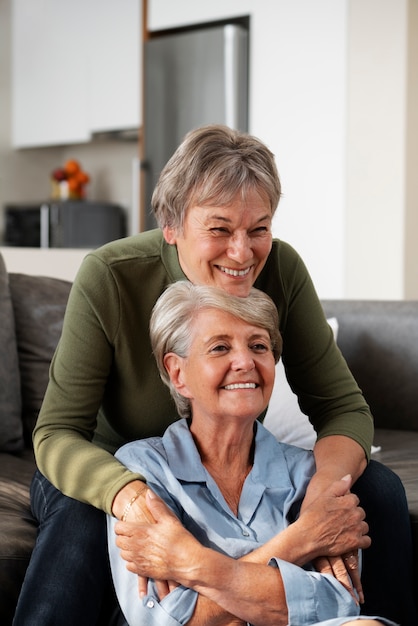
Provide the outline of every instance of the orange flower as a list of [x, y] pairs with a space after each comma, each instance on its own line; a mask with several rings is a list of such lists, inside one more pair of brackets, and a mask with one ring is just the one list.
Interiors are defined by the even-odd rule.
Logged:
[[68, 176], [71, 176], [78, 173], [81, 170], [79, 162], [73, 159], [69, 159], [66, 163], [65, 162], [64, 169]]
[[80, 188], [80, 186], [77, 180], [73, 177], [72, 177], [68, 179], [68, 186], [70, 191], [73, 192], [78, 193]]
[[84, 185], [87, 184], [90, 180], [90, 179], [87, 173], [81, 170], [74, 175], [74, 177], [78, 182], [80, 185]]

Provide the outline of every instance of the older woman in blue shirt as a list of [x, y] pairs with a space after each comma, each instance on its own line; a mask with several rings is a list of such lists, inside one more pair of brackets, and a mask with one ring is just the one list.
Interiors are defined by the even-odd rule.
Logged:
[[[248, 298], [238, 298], [213, 287], [195, 286], [185, 281], [170, 286], [157, 302], [151, 320], [151, 341], [162, 379], [168, 385], [182, 419], [172, 424], [162, 436], [127, 444], [116, 455], [130, 470], [143, 474], [150, 488], [146, 501], [155, 524], [143, 524], [142, 534], [135, 523], [136, 546], [131, 545], [132, 523], [108, 517], [110, 559], [115, 586], [121, 608], [130, 626], [162, 625], [257, 625], [338, 626], [362, 620], [363, 624], [393, 624], [384, 618], [359, 616], [359, 602], [348, 575], [344, 584], [331, 575], [316, 572], [312, 563], [322, 554], [331, 558], [352, 552], [352, 565], [356, 568], [358, 550], [369, 547], [368, 528], [356, 496], [350, 494], [351, 476], [344, 476], [300, 514], [300, 505], [315, 468], [312, 452], [278, 442], [256, 419], [267, 407], [273, 386], [275, 365], [280, 356], [281, 344], [276, 307], [265, 293], [253, 289]], [[135, 496], [128, 504], [122, 518], [127, 521]]]

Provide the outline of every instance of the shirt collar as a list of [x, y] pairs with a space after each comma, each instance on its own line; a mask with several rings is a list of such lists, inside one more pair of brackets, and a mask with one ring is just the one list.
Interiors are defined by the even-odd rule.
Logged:
[[[189, 429], [187, 419], [181, 419], [170, 426], [166, 431], [163, 437], [163, 443], [167, 456], [168, 463], [175, 477], [179, 480], [187, 482], [206, 482], [207, 475]], [[254, 463], [251, 473], [252, 482], [261, 482], [266, 488], [288, 488], [290, 484], [289, 474], [282, 444], [276, 441], [275, 437], [260, 423], [256, 422], [255, 448]]]

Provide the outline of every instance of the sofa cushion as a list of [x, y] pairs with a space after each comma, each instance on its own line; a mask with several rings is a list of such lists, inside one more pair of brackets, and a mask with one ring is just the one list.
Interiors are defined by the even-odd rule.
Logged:
[[37, 418], [48, 382], [49, 372], [49, 366], [61, 333], [64, 314], [71, 285], [68, 281], [53, 278], [10, 273], [9, 281], [15, 319], [15, 329], [17, 341], [21, 381], [22, 407], [22, 418], [26, 445], [30, 445], [33, 428]]
[[0, 623], [11, 625], [19, 593], [29, 561], [33, 546], [36, 538], [37, 526], [31, 514], [29, 488], [35, 467], [33, 452], [28, 449], [16, 454], [0, 453], [0, 597]]
[[0, 254], [0, 352], [1, 356], [0, 363], [0, 451], [7, 452], [14, 452], [22, 449], [24, 444], [21, 414], [21, 402], [19, 369], [12, 304], [10, 295], [8, 275], [2, 256]]

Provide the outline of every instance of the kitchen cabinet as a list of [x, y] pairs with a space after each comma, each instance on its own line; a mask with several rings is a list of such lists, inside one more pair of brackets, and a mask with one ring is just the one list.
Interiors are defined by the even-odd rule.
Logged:
[[141, 103], [142, 0], [124, 0], [120, 3], [113, 0], [71, 0], [12, 0], [12, 143], [14, 147], [27, 147], [71, 144], [89, 141], [93, 133], [138, 128], [141, 123], [140, 101]]

